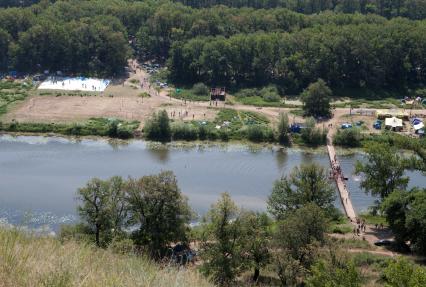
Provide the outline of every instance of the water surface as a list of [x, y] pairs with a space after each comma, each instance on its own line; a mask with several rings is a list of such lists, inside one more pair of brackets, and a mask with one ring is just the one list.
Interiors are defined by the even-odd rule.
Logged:
[[[163, 170], [172, 170], [176, 175], [182, 192], [188, 196], [190, 204], [197, 213], [202, 214], [217, 200], [222, 192], [229, 192], [238, 205], [255, 210], [265, 210], [267, 198], [271, 191], [274, 180], [287, 173], [296, 165], [313, 161], [329, 168], [328, 156], [323, 152], [311, 153], [307, 151], [295, 149], [261, 148], [254, 149], [244, 145], [208, 146], [204, 145], [189, 147], [185, 146], [163, 147], [153, 146], [143, 141], [131, 141], [125, 145], [112, 145], [104, 140], [90, 140], [86, 139], [79, 141], [56, 137], [13, 136], [3, 134], [0, 138], [0, 220], [12, 224], [28, 225], [34, 228], [46, 227], [56, 231], [60, 224], [76, 222], [76, 190], [93, 177], [105, 179], [114, 175], [138, 177], [159, 172]], [[345, 174], [349, 179], [348, 184], [356, 211], [364, 210], [374, 202], [374, 198], [365, 194], [359, 187], [359, 178], [353, 175], [353, 164], [358, 159], [362, 159], [361, 155], [339, 157]], [[410, 173], [412, 183], [419, 185], [424, 179], [420, 173]], [[336, 205], [340, 207], [340, 203], [336, 199]]]

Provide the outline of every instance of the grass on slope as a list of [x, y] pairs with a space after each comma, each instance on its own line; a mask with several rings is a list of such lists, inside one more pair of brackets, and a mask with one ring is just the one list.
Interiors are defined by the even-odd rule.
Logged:
[[212, 286], [195, 271], [187, 270], [180, 270], [173, 268], [162, 268], [146, 259], [132, 255], [118, 255], [109, 250], [98, 249], [94, 247], [71, 241], [63, 243], [54, 238], [37, 237], [16, 230], [0, 228], [0, 286], [4, 287], [35, 286], [53, 286], [57, 287], [80, 286], [94, 287], [113, 286], [177, 286]]

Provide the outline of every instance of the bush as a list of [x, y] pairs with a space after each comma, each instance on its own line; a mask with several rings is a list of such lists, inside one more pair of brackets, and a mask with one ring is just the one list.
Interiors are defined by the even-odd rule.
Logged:
[[263, 99], [268, 102], [279, 102], [281, 99], [278, 90], [275, 86], [269, 86], [260, 90], [260, 94]]
[[200, 125], [198, 128], [198, 136], [200, 140], [206, 140], [208, 135], [208, 130], [205, 125]]
[[172, 124], [171, 129], [172, 136], [173, 140], [196, 140], [198, 136], [197, 134], [197, 130], [192, 124], [188, 124], [180, 122]]
[[333, 144], [348, 147], [357, 147], [361, 146], [362, 136], [360, 131], [359, 128], [351, 128], [343, 130], [338, 130], [333, 140]]
[[226, 129], [222, 129], [219, 131], [219, 135], [218, 135], [221, 140], [224, 141], [229, 141], [229, 133]]
[[302, 141], [307, 145], [311, 146], [315, 146], [322, 145], [326, 144], [327, 138], [327, 130], [323, 129], [322, 130], [318, 128], [315, 127], [315, 121], [312, 117], [306, 121], [305, 126], [306, 124], [305, 128], [302, 129], [301, 136]]
[[273, 132], [269, 127], [262, 125], [249, 125], [246, 131], [247, 133], [246, 138], [251, 141], [254, 142], [261, 142], [272, 141], [274, 140], [274, 136]]
[[259, 96], [260, 94], [258, 90], [259, 89], [252, 88], [254, 89], [243, 89], [236, 93], [235, 96], [235, 97], [239, 98], [254, 97]]
[[198, 96], [205, 96], [209, 94], [209, 88], [203, 83], [197, 83], [193, 85], [192, 90], [193, 93]]

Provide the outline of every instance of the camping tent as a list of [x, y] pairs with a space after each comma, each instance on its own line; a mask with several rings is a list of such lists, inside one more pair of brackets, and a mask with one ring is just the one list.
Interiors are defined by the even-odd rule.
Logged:
[[403, 123], [401, 119], [394, 117], [390, 117], [392, 118], [386, 118], [385, 121], [385, 127], [394, 131], [398, 131], [402, 130], [403, 127]]

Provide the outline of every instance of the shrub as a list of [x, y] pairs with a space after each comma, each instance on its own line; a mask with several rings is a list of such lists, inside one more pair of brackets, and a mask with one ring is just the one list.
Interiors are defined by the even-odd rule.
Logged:
[[235, 96], [235, 97], [240, 98], [252, 97], [259, 96], [259, 94], [260, 94], [258, 90], [253, 88], [254, 89], [243, 89], [236, 93]]
[[197, 133], [197, 129], [191, 124], [187, 124], [183, 123], [179, 122], [181, 123], [177, 123], [172, 124], [171, 129], [172, 136], [173, 140], [196, 140], [198, 136]]
[[219, 131], [219, 135], [218, 135], [221, 140], [224, 141], [228, 141], [229, 139], [229, 133], [226, 129], [222, 129]]
[[200, 96], [205, 96], [209, 94], [209, 88], [203, 83], [197, 83], [193, 85], [192, 90], [195, 95]]
[[305, 125], [306, 125], [304, 129], [302, 129], [301, 136], [302, 141], [306, 144], [311, 146], [315, 146], [322, 145], [326, 144], [327, 136], [327, 130], [323, 129], [316, 128], [315, 125], [315, 121], [313, 118], [309, 118], [306, 122]]
[[350, 128], [348, 129], [342, 130], [338, 130], [333, 140], [334, 144], [337, 145], [349, 147], [357, 147], [361, 146], [361, 144], [362, 136], [360, 131], [359, 128]]
[[268, 102], [279, 102], [281, 99], [278, 90], [275, 86], [269, 86], [260, 90], [260, 94], [263, 99]]
[[247, 132], [247, 137], [250, 141], [257, 142], [262, 142], [264, 139], [264, 135], [262, 127], [259, 125], [252, 125], [248, 127]]

